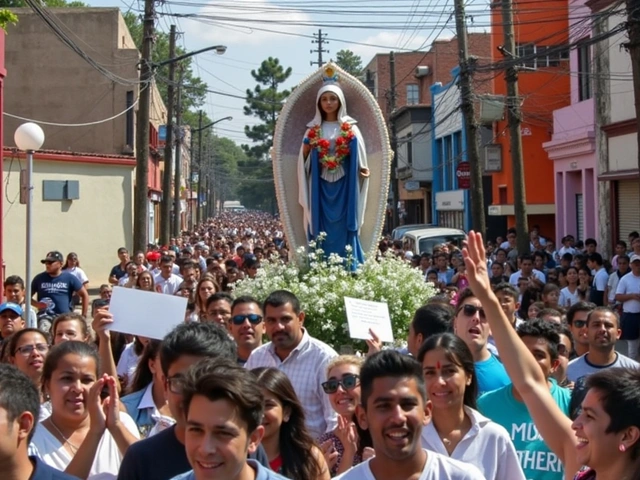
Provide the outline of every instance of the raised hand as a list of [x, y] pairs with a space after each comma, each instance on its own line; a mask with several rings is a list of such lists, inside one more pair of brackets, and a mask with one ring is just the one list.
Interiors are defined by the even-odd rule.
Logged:
[[105, 431], [107, 427], [107, 419], [103, 407], [101, 397], [101, 393], [105, 385], [105, 378], [103, 377], [97, 380], [90, 388], [87, 401], [87, 407], [90, 419], [90, 430], [99, 433], [101, 433]]
[[377, 335], [372, 329], [369, 329], [369, 334], [371, 335], [371, 339], [366, 339], [365, 341], [368, 347], [367, 357], [372, 355], [382, 350], [382, 342]]
[[357, 431], [354, 423], [349, 419], [339, 414], [338, 419], [338, 426], [334, 432], [343, 445], [346, 453], [348, 451], [352, 456], [357, 451], [358, 439]]
[[322, 452], [326, 462], [329, 470], [333, 469], [337, 463], [339, 455], [339, 452], [335, 450], [332, 439], [328, 439], [319, 446]]
[[118, 427], [120, 420], [119, 411], [120, 413], [120, 402], [116, 384], [117, 380], [113, 377], [106, 375], [103, 376], [104, 382], [108, 388], [109, 396], [102, 401], [102, 406], [106, 419], [106, 429], [112, 430]]
[[113, 321], [113, 315], [109, 312], [108, 307], [97, 309], [94, 315], [92, 323], [92, 328], [101, 339], [108, 339], [109, 335], [109, 329]]
[[484, 298], [488, 293], [492, 291], [487, 268], [487, 264], [484, 245], [483, 243], [482, 234], [470, 231], [467, 238], [466, 245], [462, 251], [465, 265], [467, 269], [467, 278], [470, 287], [475, 296], [479, 298]]

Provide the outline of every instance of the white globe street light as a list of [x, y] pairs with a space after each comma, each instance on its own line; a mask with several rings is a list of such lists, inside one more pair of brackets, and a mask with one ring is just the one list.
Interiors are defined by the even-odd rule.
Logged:
[[32, 277], [31, 272], [32, 238], [32, 222], [33, 186], [32, 182], [33, 172], [33, 152], [39, 149], [43, 145], [45, 138], [44, 132], [40, 126], [34, 123], [30, 122], [21, 125], [17, 128], [14, 134], [14, 140], [18, 148], [26, 152], [27, 160], [26, 181], [26, 185], [20, 188], [26, 188], [26, 259], [25, 286], [26, 294], [23, 315], [26, 325], [30, 327], [37, 327], [37, 325], [32, 325], [30, 316], [32, 295], [31, 286]]

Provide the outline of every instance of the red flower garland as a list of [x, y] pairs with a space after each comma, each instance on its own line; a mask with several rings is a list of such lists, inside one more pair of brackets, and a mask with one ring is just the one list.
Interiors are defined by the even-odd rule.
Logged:
[[320, 125], [316, 125], [310, 129], [307, 135], [308, 144], [318, 151], [318, 158], [322, 165], [330, 171], [336, 170], [344, 161], [350, 152], [349, 143], [355, 136], [351, 126], [348, 122], [343, 122], [340, 127], [340, 134], [335, 141], [335, 155], [330, 155], [330, 140], [322, 138], [322, 130]]

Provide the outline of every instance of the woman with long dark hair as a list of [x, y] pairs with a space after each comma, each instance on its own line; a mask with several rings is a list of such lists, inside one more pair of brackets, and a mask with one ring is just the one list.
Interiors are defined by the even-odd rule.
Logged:
[[421, 347], [418, 356], [418, 361], [422, 364], [428, 398], [432, 404], [432, 421], [422, 430], [422, 444], [425, 448], [478, 467], [487, 480], [524, 480], [525, 476], [520, 466], [515, 449], [507, 431], [502, 427], [477, 412], [476, 399], [478, 390], [473, 357], [471, 352], [463, 340], [451, 333], [444, 333], [428, 337]]
[[323, 390], [328, 396], [333, 408], [338, 414], [338, 424], [335, 429], [320, 436], [317, 440], [323, 451], [332, 476], [343, 473], [366, 459], [365, 451], [372, 454], [372, 441], [368, 431], [360, 428], [355, 416], [356, 406], [361, 403], [361, 395], [359, 375], [364, 358], [351, 355], [342, 355], [333, 359], [327, 366], [327, 381], [322, 384]]
[[263, 423], [265, 431], [261, 442], [266, 452], [272, 470], [277, 472], [292, 480], [330, 480], [330, 474], [324, 457], [305, 426], [305, 416], [303, 408], [288, 377], [282, 372], [274, 368], [263, 368], [250, 370], [256, 376], [265, 398], [265, 409]]
[[579, 273], [576, 267], [571, 266], [563, 271], [567, 284], [560, 292], [559, 307], [568, 308], [581, 301], [586, 301], [586, 291], [580, 289], [579, 280]]
[[145, 346], [134, 374], [127, 388], [127, 395], [121, 398], [121, 402], [138, 427], [142, 437], [148, 437], [159, 432], [162, 428], [153, 428], [161, 421], [163, 427], [170, 426], [174, 423], [166, 401], [159, 356], [160, 341], [151, 339]]

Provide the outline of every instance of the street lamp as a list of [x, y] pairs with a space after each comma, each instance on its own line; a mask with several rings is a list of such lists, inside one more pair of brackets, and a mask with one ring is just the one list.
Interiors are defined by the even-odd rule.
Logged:
[[[201, 190], [202, 156], [202, 132], [220, 122], [230, 120], [228, 121], [234, 120], [232, 116], [223, 117], [204, 126], [202, 126], [202, 111], [200, 111], [199, 120], [199, 128], [192, 130], [191, 141], [193, 145], [193, 133], [198, 133], [198, 147], [199, 151], [198, 156], [198, 170], [197, 168], [198, 176], [196, 202], [196, 224], [199, 224], [201, 220], [201, 205], [200, 194]], [[194, 168], [193, 155], [193, 149], [191, 149], [191, 171], [193, 172]]]
[[40, 126], [34, 123], [30, 122], [21, 125], [17, 128], [14, 134], [14, 140], [17, 147], [26, 152], [27, 159], [26, 182], [25, 188], [26, 192], [26, 258], [25, 287], [26, 291], [25, 306], [23, 314], [26, 324], [29, 325], [30, 318], [32, 293], [31, 288], [31, 267], [32, 245], [32, 213], [33, 187], [32, 183], [33, 169], [33, 153], [43, 145], [45, 138], [44, 132]]

